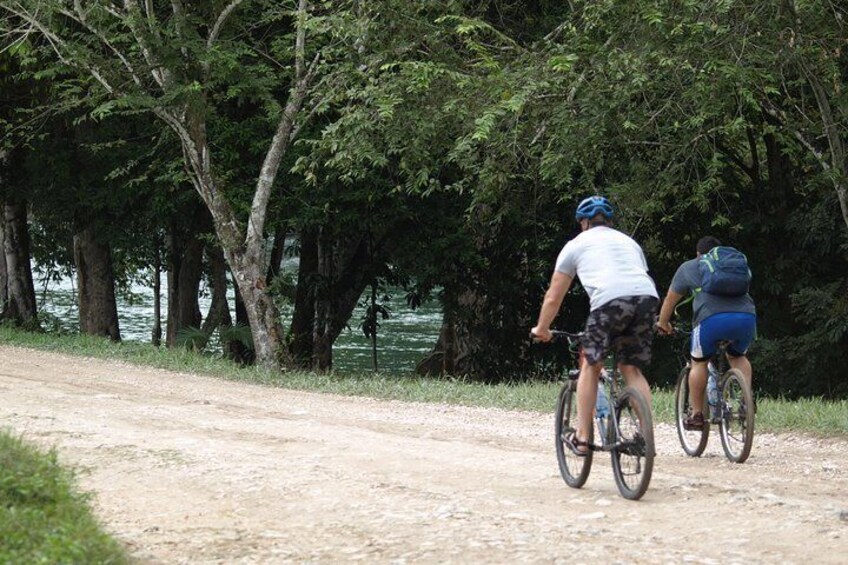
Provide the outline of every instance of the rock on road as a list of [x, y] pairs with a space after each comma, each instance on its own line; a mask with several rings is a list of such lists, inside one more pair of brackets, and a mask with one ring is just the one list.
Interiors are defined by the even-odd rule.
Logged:
[[588, 484], [581, 490], [568, 489], [559, 476], [553, 445], [553, 402], [550, 414], [388, 401], [300, 392], [0, 345], [0, 424], [43, 446], [57, 446], [62, 461], [78, 470], [81, 488], [92, 493], [95, 510], [105, 525], [143, 563], [331, 563], [360, 561], [368, 563], [800, 563], [812, 558], [819, 563], [848, 563], [848, 441], [796, 435], [757, 434], [751, 458], [743, 465], [730, 464], [724, 457], [716, 434], [701, 459], [686, 458], [670, 425], [656, 425], [658, 455], [650, 489], [643, 499], [635, 503], [618, 497], [607, 454], [597, 455]]

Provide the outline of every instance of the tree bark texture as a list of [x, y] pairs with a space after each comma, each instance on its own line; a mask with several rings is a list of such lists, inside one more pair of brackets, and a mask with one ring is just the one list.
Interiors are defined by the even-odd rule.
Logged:
[[191, 221], [182, 225], [187, 228], [184, 232], [174, 223], [166, 237], [166, 244], [168, 256], [168, 317], [166, 335], [166, 344], [170, 347], [176, 346], [179, 332], [189, 327], [200, 328], [202, 319], [198, 300], [200, 285], [203, 273], [203, 256], [204, 242], [201, 235], [209, 228], [208, 215], [202, 206], [197, 205], [191, 217]]
[[8, 299], [8, 273], [6, 264], [5, 247], [5, 236], [4, 221], [0, 220], [0, 313], [4, 312]]
[[287, 232], [286, 226], [282, 225], [275, 230], [274, 240], [271, 252], [267, 277], [267, 282], [270, 286], [276, 277], [280, 274], [281, 268], [285, 253], [285, 247]]
[[[250, 365], [255, 363], [255, 354], [251, 348], [237, 340], [234, 340], [227, 343], [225, 347], [229, 358], [244, 365]], [[244, 303], [237, 285], [234, 285], [235, 303], [236, 325], [242, 327], [250, 328], [250, 323]]]
[[0, 317], [5, 310], [8, 298], [8, 273], [5, 252], [5, 221], [1, 211], [5, 208], [4, 207], [2, 195], [6, 178], [7, 151], [0, 148]]
[[294, 305], [290, 331], [289, 351], [294, 363], [303, 368], [309, 368], [312, 362], [313, 350], [313, 339], [315, 307], [315, 299], [318, 271], [318, 232], [314, 229], [304, 229], [300, 234], [300, 247], [297, 284], [295, 292]]
[[329, 371], [332, 367], [332, 347], [335, 340], [347, 324], [359, 300], [373, 276], [368, 267], [370, 260], [367, 239], [364, 234], [339, 237], [322, 229], [322, 233], [318, 240], [318, 265], [314, 312], [312, 368], [317, 371]]
[[77, 271], [80, 332], [83, 334], [108, 337], [113, 341], [120, 341], [120, 337], [111, 251], [109, 244], [98, 240], [92, 228], [86, 228], [74, 234], [74, 259]]
[[391, 252], [391, 239], [387, 237], [389, 226], [374, 235], [373, 249], [369, 249], [369, 239], [366, 232], [352, 234], [348, 231], [341, 235], [326, 227], [308, 229], [301, 232], [299, 269], [293, 316], [291, 325], [289, 350], [293, 359], [299, 366], [319, 371], [331, 371], [333, 362], [332, 346], [340, 334], [347, 326], [353, 312], [368, 286], [374, 279], [374, 265], [382, 264], [382, 258]]
[[202, 331], [209, 338], [215, 330], [223, 327], [228, 328], [232, 326], [232, 318], [227, 297], [228, 284], [227, 277], [227, 266], [222, 252], [219, 246], [210, 245], [206, 249], [210, 270], [211, 293], [212, 293], [209, 311], [203, 323]]
[[161, 274], [162, 270], [161, 259], [161, 240], [157, 237], [154, 243], [153, 280], [153, 289], [154, 295], [153, 299], [154, 319], [152, 330], [152, 344], [157, 347], [161, 345], [162, 332], [161, 321]]
[[3, 237], [7, 281], [6, 279], [7, 300], [2, 313], [2, 318], [24, 327], [38, 328], [36, 300], [31, 268], [30, 245], [27, 220], [27, 206], [25, 202], [6, 200], [2, 207]]
[[228, 249], [225, 253], [228, 258], [228, 264], [236, 266], [233, 268], [235, 281], [243, 300], [244, 307], [249, 321], [254, 343], [254, 349], [257, 362], [269, 368], [274, 368], [288, 364], [287, 360], [280, 357], [283, 352], [282, 345], [282, 339], [283, 335], [279, 312], [270, 295], [266, 290], [264, 265], [251, 261], [246, 260], [242, 255], [233, 249]]
[[[481, 344], [473, 339], [473, 328], [478, 324], [485, 324], [487, 320], [479, 307], [484, 302], [471, 291], [462, 291], [457, 298], [446, 288], [443, 306], [443, 322], [437, 342], [432, 352], [419, 362], [416, 368], [416, 373], [424, 375], [466, 375], [476, 373], [479, 369], [473, 361], [472, 352], [479, 350]], [[459, 310], [463, 312], [462, 316], [458, 315]]]

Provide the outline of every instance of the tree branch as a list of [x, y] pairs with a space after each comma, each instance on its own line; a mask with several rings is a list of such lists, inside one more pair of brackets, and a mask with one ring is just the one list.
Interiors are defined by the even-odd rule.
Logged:
[[308, 124], [311, 120], [320, 110], [331, 97], [327, 96], [317, 101], [312, 107], [305, 118], [293, 128], [291, 135], [291, 141], [294, 141], [298, 136], [303, 127]]
[[[828, 162], [824, 152], [817, 149], [799, 130], [788, 126], [788, 121], [784, 115], [776, 109], [772, 107], [764, 107], [765, 112], [777, 120], [782, 125], [787, 128], [792, 135], [815, 157], [825, 172], [830, 172], [836, 167], [835, 175], [832, 179], [840, 205], [844, 223], [848, 226], [848, 190], [843, 182], [847, 172], [839, 168], [841, 163], [836, 162], [832, 163]], [[831, 157], [833, 160], [836, 156], [831, 153]], [[844, 155], [843, 162], [842, 166], [844, 166]]]
[[844, 222], [848, 228], [848, 191], [845, 184], [848, 176], [848, 160], [846, 156], [845, 149], [838, 125], [835, 120], [828, 96], [818, 76], [809, 69], [802, 58], [801, 67], [814, 93], [820, 112], [824, 132], [828, 141], [832, 166], [835, 170], [833, 181], [837, 194]]
[[754, 176], [753, 168], [748, 166], [738, 154], [730, 148], [723, 144], [720, 140], [716, 139], [714, 142], [717, 149], [735, 164], [739, 168], [744, 172], [756, 183], [758, 179]]
[[295, 50], [295, 79], [299, 81], [303, 77], [305, 57], [305, 29], [306, 7], [306, 0], [299, 0], [298, 11], [298, 20], [297, 24], [298, 28], [297, 32]]
[[133, 22], [133, 16], [142, 17], [142, 11], [136, 0], [124, 0], [124, 5], [128, 15], [122, 19], [134, 36], [141, 50], [143, 56], [155, 81], [164, 89], [166, 76], [166, 72], [155, 62], [152, 51], [144, 38], [143, 34]]
[[77, 61], [72, 61], [65, 57], [63, 51], [68, 49], [66, 41], [47, 28], [42, 22], [37, 19], [36, 15], [31, 14], [18, 4], [12, 7], [11, 3], [3, 2], [0, 6], [8, 12], [28, 23], [40, 32], [47, 41], [61, 62], [69, 66], [83, 68], [111, 94], [115, 94], [115, 89], [101, 73], [99, 69], [93, 64], [81, 63]]
[[219, 15], [211, 31], [207, 40], [207, 49], [211, 49], [214, 43], [218, 38], [225, 22], [230, 15], [244, 0], [233, 0], [230, 4], [225, 7]]
[[307, 4], [306, 0], [300, 0], [298, 11], [298, 28], [296, 38], [295, 54], [296, 66], [296, 82], [291, 91], [271, 144], [266, 154], [257, 183], [248, 224], [245, 244], [248, 254], [260, 255], [261, 245], [264, 240], [264, 227], [271, 190], [276, 178], [280, 164], [293, 138], [296, 116], [300, 112], [312, 78], [317, 70], [320, 54], [316, 54], [308, 70], [304, 71], [305, 49], [305, 21]]
[[74, 0], [74, 13], [67, 10], [60, 8], [59, 12], [74, 21], [78, 23], [97, 37], [121, 62], [127, 70], [135, 83], [142, 88], [142, 81], [125, 55], [110, 42], [104, 33], [90, 24], [82, 7], [80, 0]]

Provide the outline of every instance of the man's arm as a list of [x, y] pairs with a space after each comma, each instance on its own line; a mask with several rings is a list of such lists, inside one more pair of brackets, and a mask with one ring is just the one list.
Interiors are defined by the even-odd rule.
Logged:
[[661, 308], [657, 325], [659, 329], [662, 333], [667, 335], [673, 333], [673, 329], [670, 323], [670, 320], [673, 314], [675, 305], [684, 297], [682, 295], [670, 289], [669, 288]]
[[530, 331], [538, 340], [546, 342], [552, 340], [552, 335], [550, 331], [550, 326], [558, 313], [565, 295], [568, 291], [574, 278], [556, 270], [553, 275], [548, 289], [545, 295], [536, 326]]

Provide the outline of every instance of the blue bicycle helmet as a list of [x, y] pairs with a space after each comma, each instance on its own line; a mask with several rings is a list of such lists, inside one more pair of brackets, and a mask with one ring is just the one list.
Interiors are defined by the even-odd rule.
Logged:
[[601, 214], [608, 219], [612, 218], [614, 212], [611, 204], [606, 197], [596, 195], [586, 198], [578, 205], [575, 216], [577, 220], [594, 218], [596, 215]]

